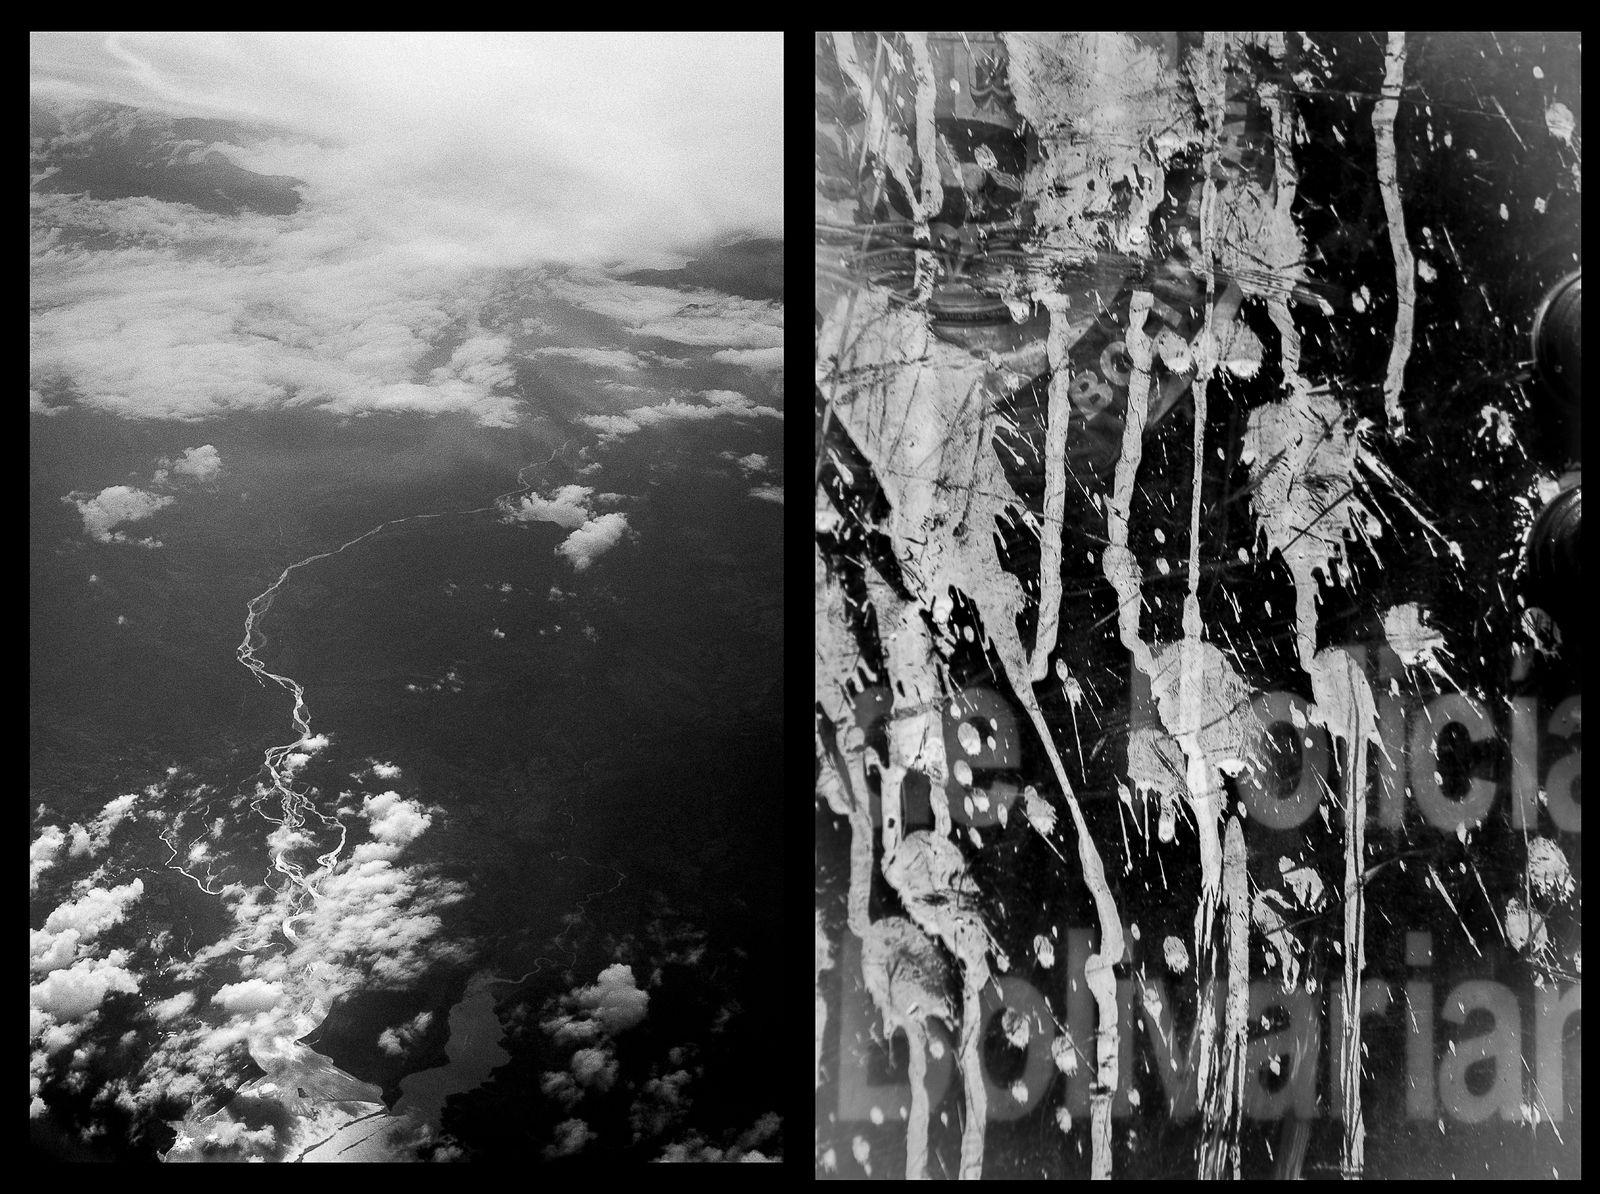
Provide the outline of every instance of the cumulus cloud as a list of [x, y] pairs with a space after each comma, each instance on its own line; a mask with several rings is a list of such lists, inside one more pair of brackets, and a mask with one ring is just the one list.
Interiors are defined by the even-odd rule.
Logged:
[[578, 1087], [572, 1075], [566, 1071], [547, 1071], [542, 1074], [540, 1086], [541, 1092], [548, 1097], [561, 1103], [564, 1108], [571, 1109], [582, 1097], [582, 1092]]
[[433, 819], [419, 803], [402, 798], [398, 793], [391, 790], [378, 795], [363, 797], [363, 811], [369, 821], [369, 829], [374, 838], [387, 845], [402, 846], [409, 843], [427, 829]]
[[152, 538], [137, 539], [112, 529], [124, 523], [143, 520], [172, 504], [175, 499], [170, 496], [154, 494], [134, 487], [119, 485], [105, 488], [96, 496], [74, 493], [61, 500], [76, 506], [82, 518], [85, 533], [99, 543], [134, 543], [147, 547], [161, 547], [160, 541]]
[[212, 998], [213, 1003], [234, 1014], [269, 1011], [276, 1007], [283, 998], [284, 992], [282, 984], [274, 982], [266, 982], [259, 979], [249, 979], [244, 981], [223, 986]]
[[753, 487], [749, 492], [749, 496], [756, 499], [782, 505], [784, 500], [782, 488], [776, 486], [768, 485]]
[[692, 1077], [686, 1070], [679, 1069], [658, 1077], [653, 1077], [646, 1082], [630, 1110], [630, 1121], [635, 1141], [659, 1136], [680, 1119], [692, 1101], [686, 1091]]
[[423, 1011], [406, 1023], [385, 1029], [378, 1038], [379, 1047], [387, 1053], [397, 1056], [403, 1053], [412, 1042], [431, 1025], [433, 1017], [432, 1011]]
[[59, 853], [66, 840], [66, 836], [58, 826], [51, 825], [43, 828], [39, 836], [30, 843], [30, 890], [36, 890], [40, 876], [47, 869], [55, 865]]
[[155, 484], [167, 484], [174, 478], [184, 479], [200, 484], [208, 484], [215, 481], [220, 475], [223, 468], [220, 453], [213, 445], [208, 444], [186, 449], [182, 457], [175, 459], [163, 458], [151, 482]]
[[512, 508], [509, 516], [517, 521], [541, 521], [553, 523], [570, 530], [581, 527], [591, 516], [587, 500], [595, 493], [592, 487], [569, 484], [557, 489], [547, 497], [534, 493], [526, 495]]
[[685, 1140], [668, 1145], [655, 1161], [669, 1163], [694, 1162], [780, 1162], [782, 1154], [772, 1146], [780, 1143], [777, 1138], [782, 1123], [777, 1113], [769, 1113], [760, 1117], [752, 1128], [740, 1135], [735, 1142], [725, 1148], [712, 1145], [699, 1133], [691, 1132]]
[[94, 937], [123, 919], [129, 905], [143, 895], [142, 879], [135, 878], [128, 884], [107, 889], [92, 889], [76, 900], [60, 905], [49, 914], [44, 925], [45, 932], [54, 933], [69, 929], [76, 930], [86, 939]]
[[578, 1049], [573, 1056], [569, 1066], [578, 1085], [602, 1091], [610, 1089], [617, 1075], [617, 1061], [605, 1046]]
[[627, 517], [618, 511], [597, 516], [574, 531], [556, 549], [557, 553], [567, 558], [578, 572], [584, 571], [599, 557], [619, 543], [628, 530]]
[[[113, 950], [104, 958], [81, 958], [69, 966], [51, 971], [43, 980], [31, 987], [31, 1006], [58, 1021], [74, 1021], [84, 1018], [100, 1006], [112, 992], [135, 994], [140, 990], [138, 980], [126, 966], [128, 958], [125, 951]], [[46, 1036], [46, 1045], [65, 1042], [59, 1036], [54, 1043]]]
[[91, 855], [106, 847], [115, 828], [129, 813], [138, 798], [137, 792], [113, 798], [87, 827], [77, 823], [70, 826], [71, 842], [69, 854], [73, 856]]
[[[531, 493], [503, 508], [503, 522], [543, 521], [568, 529], [572, 533], [554, 550], [571, 562], [576, 572], [584, 571], [601, 555], [619, 543], [628, 530], [626, 516], [618, 511], [597, 516], [591, 505], [594, 495], [593, 487], [567, 484], [546, 495]], [[619, 496], [606, 493], [607, 505]], [[559, 590], [552, 589], [552, 600]]]
[[188, 1014], [195, 1006], [197, 1002], [196, 996], [191, 992], [183, 991], [169, 998], [157, 1001], [149, 1006], [149, 1011], [156, 1020], [164, 1023], [176, 1020]]
[[649, 998], [647, 993], [638, 988], [631, 966], [617, 962], [601, 972], [595, 984], [576, 990], [570, 998], [571, 1005], [586, 1012], [609, 1033], [615, 1034], [641, 1023], [647, 1014]]
[[554, 1142], [543, 1150], [543, 1154], [546, 1159], [553, 1159], [575, 1155], [596, 1138], [596, 1134], [583, 1121], [576, 1119], [569, 1119], [556, 1125]]
[[74, 1042], [97, 1007], [113, 992], [138, 993], [140, 982], [128, 966], [128, 952], [115, 948], [101, 958], [94, 953], [94, 939], [123, 919], [129, 906], [143, 894], [143, 882], [136, 878], [128, 884], [107, 889], [91, 888], [80, 897], [57, 906], [46, 919], [42, 930], [30, 930], [30, 971], [43, 977], [30, 987], [30, 1025], [37, 1047], [48, 1053]]

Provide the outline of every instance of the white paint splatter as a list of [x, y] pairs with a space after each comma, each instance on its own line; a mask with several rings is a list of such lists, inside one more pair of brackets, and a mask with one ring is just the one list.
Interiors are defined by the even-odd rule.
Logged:
[[1168, 935], [1163, 942], [1163, 958], [1168, 968], [1172, 973], [1181, 975], [1189, 969], [1190, 959], [1186, 948], [1181, 939], [1174, 935]]
[[1438, 655], [1446, 649], [1442, 633], [1429, 623], [1427, 612], [1416, 603], [1405, 603], [1385, 610], [1382, 616], [1385, 638], [1405, 666], [1421, 666], [1442, 675], [1445, 671]]
[[1036, 957], [1041, 965], [1047, 969], [1053, 966], [1055, 960], [1054, 947], [1049, 938], [1042, 934], [1037, 934], [1033, 940], [1033, 947]]
[[1575, 883], [1567, 857], [1556, 842], [1544, 837], [1534, 837], [1527, 842], [1528, 875], [1533, 893], [1546, 900], [1561, 901], [1571, 898], [1575, 891]]
[[1548, 133], [1571, 148], [1575, 127], [1575, 118], [1570, 108], [1565, 103], [1557, 102], [1547, 106], [1544, 117]]

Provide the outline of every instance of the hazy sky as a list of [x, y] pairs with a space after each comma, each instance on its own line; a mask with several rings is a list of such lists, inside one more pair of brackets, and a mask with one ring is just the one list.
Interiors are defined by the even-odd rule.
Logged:
[[260, 121], [321, 140], [320, 147], [293, 136], [239, 164], [305, 179], [327, 199], [362, 196], [381, 206], [398, 231], [451, 251], [515, 259], [638, 257], [735, 230], [778, 233], [781, 216], [781, 34], [769, 33], [536, 34], [527, 33], [93, 33], [31, 33], [31, 76], [34, 91], [99, 98], [182, 114]]
[[[218, 213], [138, 195], [113, 200], [35, 190], [32, 196], [31, 409], [49, 417], [68, 401], [133, 418], [212, 419], [235, 411], [314, 407], [338, 414], [466, 412], [484, 426], [516, 426], [529, 410], [513, 374], [523, 360], [602, 407], [608, 437], [647, 426], [661, 411], [699, 417], [764, 417], [782, 362], [782, 306], [725, 295], [628, 284], [617, 277], [636, 267], [675, 267], [708, 241], [744, 231], [781, 236], [781, 34], [153, 34], [33, 33], [32, 93], [55, 107], [98, 98], [176, 114], [237, 119], [272, 130], [231, 136], [220, 148], [243, 168], [304, 180], [303, 203], [293, 214]], [[555, 262], [569, 270], [519, 275], [515, 314], [488, 301], [515, 269]], [[696, 398], [748, 384], [758, 395], [739, 405]]]

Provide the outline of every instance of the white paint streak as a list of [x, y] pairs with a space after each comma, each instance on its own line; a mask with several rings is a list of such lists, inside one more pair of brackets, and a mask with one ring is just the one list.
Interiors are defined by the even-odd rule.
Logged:
[[[1117, 1076], [1117, 1007], [1112, 966], [1124, 953], [1121, 925], [1098, 852], [1032, 688], [1030, 666], [1015, 625], [1023, 601], [1020, 583], [1001, 566], [995, 545], [997, 520], [1017, 502], [994, 449], [989, 408], [994, 375], [986, 364], [931, 337], [926, 320], [910, 310], [891, 310], [881, 292], [862, 294], [863, 325], [839, 364], [848, 376], [870, 375], [872, 380], [841, 387], [835, 399], [838, 416], [872, 466], [892, 509], [883, 526], [918, 604], [931, 612], [952, 588], [966, 594], [978, 611], [984, 634], [1045, 749], [1074, 821], [1085, 882], [1094, 897], [1102, 935], [1101, 950], [1088, 961], [1088, 982], [1099, 1009], [1099, 1077], [1092, 1098], [1099, 1109], [1095, 1156], [1109, 1176], [1110, 1100]], [[974, 1070], [968, 1081], [969, 1114], [979, 1112], [964, 1138], [962, 1169], [968, 1177], [982, 1173], [982, 1086]], [[828, 315], [823, 337], [844, 345], [845, 331], [829, 337], [828, 327], [849, 319], [842, 301]], [[962, 1049], [974, 1068], [978, 1062], [976, 1041]], [[963, 1033], [967, 1015], [976, 1018], [976, 1001], [964, 1008]], [[950, 498], [959, 494], [959, 512]]]
[[1345, 859], [1343, 944], [1344, 970], [1342, 987], [1344, 1007], [1351, 1010], [1344, 1018], [1339, 1054], [1344, 1100], [1342, 1170], [1346, 1178], [1360, 1178], [1364, 1167], [1364, 1124], [1361, 1105], [1361, 1040], [1360, 989], [1364, 964], [1364, 895], [1366, 795], [1366, 744], [1377, 739], [1376, 702], [1359, 658], [1343, 648], [1328, 648], [1316, 654], [1310, 671], [1314, 702], [1310, 720], [1327, 727], [1330, 737], [1344, 746], [1343, 786], [1345, 793]]
[[1411, 350], [1415, 297], [1414, 260], [1406, 232], [1398, 180], [1394, 126], [1402, 86], [1407, 52], [1404, 31], [1388, 33], [1381, 98], [1374, 107], [1373, 117], [1379, 184], [1389, 230], [1392, 253], [1394, 258], [1398, 301], [1395, 330], [1384, 386], [1387, 416], [1391, 434], [1398, 438], [1404, 435], [1404, 416], [1400, 403], [1404, 371]]
[[1035, 684], [1047, 678], [1049, 656], [1057, 642], [1061, 596], [1062, 533], [1067, 481], [1065, 459], [1071, 404], [1068, 392], [1071, 377], [1069, 351], [1073, 337], [1069, 329], [1067, 315], [1069, 300], [1060, 293], [1046, 293], [1040, 298], [1051, 316], [1046, 348], [1052, 373], [1048, 394], [1044, 468], [1045, 491], [1043, 524], [1040, 530], [1040, 590], [1039, 613], [1030, 676]]
[[907, 1131], [906, 1180], [922, 1180], [926, 1175], [929, 1105], [926, 1077], [926, 1061], [929, 1044], [927, 1021], [931, 1016], [951, 1024], [953, 1015], [946, 992], [948, 977], [945, 961], [931, 941], [913, 924], [901, 917], [888, 917], [874, 923], [863, 945], [862, 960], [863, 980], [881, 1015], [886, 1036], [905, 1030], [909, 1045], [911, 1105]]

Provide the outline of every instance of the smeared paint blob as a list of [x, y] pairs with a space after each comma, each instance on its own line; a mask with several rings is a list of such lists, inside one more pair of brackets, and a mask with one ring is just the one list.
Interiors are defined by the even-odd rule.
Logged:
[[1356, 491], [1355, 472], [1360, 450], [1359, 433], [1336, 398], [1324, 388], [1293, 394], [1285, 401], [1262, 406], [1251, 412], [1241, 454], [1257, 486], [1251, 502], [1268, 548], [1280, 552], [1296, 586], [1296, 643], [1302, 666], [1309, 672], [1316, 645], [1316, 573], [1332, 578], [1330, 563], [1343, 557], [1346, 536], [1363, 534], [1368, 515]]
[[1040, 965], [1049, 968], [1053, 966], [1055, 959], [1053, 943], [1044, 934], [1038, 934], [1033, 941], [1033, 948]]
[[1023, 792], [1025, 815], [1032, 826], [1042, 836], [1048, 837], [1055, 828], [1056, 814], [1054, 809], [1045, 799], [1041, 797], [1033, 786], [1029, 784]]
[[1529, 840], [1527, 849], [1528, 859], [1527, 871], [1533, 893], [1545, 900], [1558, 901], [1569, 899], [1575, 893], [1575, 884], [1567, 857], [1556, 842], [1544, 837], [1536, 837]]
[[1052, 1058], [1057, 1069], [1063, 1074], [1070, 1077], [1076, 1073], [1078, 1064], [1077, 1052], [1069, 1033], [1063, 1033], [1053, 1039], [1051, 1046]]
[[1188, 971], [1190, 963], [1189, 954], [1182, 940], [1174, 935], [1168, 935], [1163, 942], [1163, 958], [1167, 967], [1172, 973], [1180, 975]]
[[1008, 1007], [1004, 1009], [1001, 1019], [1003, 1032], [1007, 1040], [1014, 1048], [1021, 1049], [1026, 1048], [1031, 1035], [1028, 1017], [1019, 1011]]
[[1443, 667], [1437, 655], [1445, 646], [1442, 634], [1429, 623], [1427, 613], [1416, 603], [1405, 603], [1385, 610], [1382, 616], [1385, 637], [1404, 665], [1421, 666], [1443, 674]]
[[1557, 102], [1548, 106], [1544, 115], [1546, 128], [1550, 135], [1561, 141], [1571, 149], [1575, 128], [1575, 118], [1570, 108], [1563, 103]]
[[1324, 896], [1324, 884], [1318, 872], [1310, 866], [1290, 866], [1287, 859], [1279, 859], [1284, 881], [1302, 908], [1314, 910], [1320, 907]]
[[1530, 910], [1518, 896], [1512, 896], [1507, 903], [1504, 916], [1505, 931], [1508, 940], [1514, 948], [1536, 954], [1549, 947], [1549, 939], [1544, 918], [1537, 910]]
[[[1009, 75], [1018, 110], [1038, 136], [1043, 161], [1027, 172], [1023, 198], [1037, 203], [1036, 221], [1044, 232], [1046, 247], [1081, 259], [1101, 248], [1144, 256], [1149, 252], [1148, 223], [1165, 194], [1162, 163], [1195, 142], [1194, 118], [1180, 78], [1157, 49], [1128, 34], [1115, 32], [1003, 33], [1009, 56]], [[1144, 151], [1148, 146], [1155, 150], [1154, 162]]]

